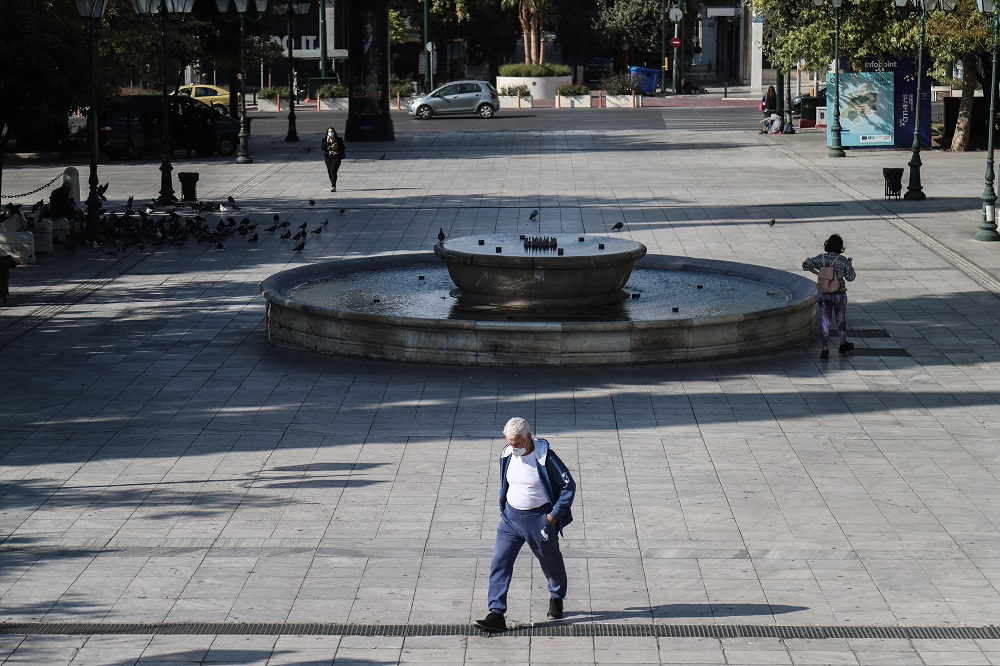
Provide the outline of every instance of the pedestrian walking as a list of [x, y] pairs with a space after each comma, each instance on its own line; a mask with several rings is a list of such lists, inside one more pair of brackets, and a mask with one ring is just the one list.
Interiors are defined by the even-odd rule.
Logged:
[[500, 456], [500, 516], [489, 580], [488, 615], [474, 625], [488, 632], [506, 632], [507, 596], [516, 559], [522, 547], [526, 542], [540, 564], [547, 581], [550, 597], [547, 618], [562, 619], [563, 601], [567, 591], [567, 575], [558, 540], [562, 529], [573, 521], [571, 509], [575, 494], [576, 485], [567, 467], [551, 449], [547, 440], [533, 437], [528, 424], [523, 418], [515, 417], [508, 421], [503, 431], [507, 444]]
[[824, 244], [824, 253], [803, 261], [802, 268], [817, 274], [817, 301], [820, 317], [820, 327], [822, 342], [821, 358], [825, 359], [829, 357], [828, 343], [830, 334], [830, 324], [832, 315], [836, 317], [837, 331], [840, 339], [839, 354], [845, 354], [854, 349], [854, 344], [847, 341], [846, 308], [847, 304], [846, 281], [853, 281], [856, 277], [851, 258], [842, 256], [844, 249], [844, 241], [840, 235], [832, 234]]
[[331, 192], [337, 192], [337, 186], [338, 172], [342, 161], [345, 155], [345, 149], [344, 142], [333, 127], [329, 127], [322, 141], [322, 148], [331, 187]]

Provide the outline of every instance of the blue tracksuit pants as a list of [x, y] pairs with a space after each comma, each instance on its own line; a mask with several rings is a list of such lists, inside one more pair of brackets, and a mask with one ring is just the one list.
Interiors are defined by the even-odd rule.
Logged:
[[539, 562], [548, 582], [550, 598], [565, 598], [567, 587], [567, 574], [558, 541], [558, 530], [550, 525], [546, 516], [551, 510], [551, 503], [529, 510], [519, 510], [507, 505], [503, 512], [498, 526], [489, 582], [488, 608], [492, 612], [503, 614], [507, 611], [507, 595], [516, 559], [523, 544], [527, 544]]

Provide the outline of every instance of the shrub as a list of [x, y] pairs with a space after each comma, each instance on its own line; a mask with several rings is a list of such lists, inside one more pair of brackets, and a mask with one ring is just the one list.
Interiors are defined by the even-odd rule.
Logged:
[[394, 98], [398, 96], [403, 97], [409, 97], [415, 95], [415, 88], [412, 81], [406, 81], [398, 79], [392, 79], [390, 82], [390, 97]]
[[498, 91], [498, 95], [505, 96], [515, 97], [519, 95], [523, 98], [532, 96], [530, 89], [526, 84], [519, 84], [518, 85], [501, 87]]
[[275, 100], [279, 94], [284, 101], [289, 99], [289, 88], [263, 87], [257, 94], [258, 98], [266, 100]]
[[344, 85], [327, 83], [321, 86], [317, 91], [317, 96], [322, 99], [341, 98], [348, 98], [348, 90]]
[[640, 77], [625, 73], [619, 74], [610, 74], [603, 78], [600, 84], [601, 89], [608, 95], [613, 96], [620, 96], [631, 95], [632, 93], [641, 94], [642, 90], [642, 82]]
[[556, 88], [556, 94], [563, 96], [589, 96], [590, 91], [587, 85], [583, 84], [564, 83]]
[[554, 64], [536, 64], [514, 63], [503, 65], [499, 68], [499, 75], [505, 77], [535, 77], [560, 76], [569, 76], [572, 71], [568, 65]]

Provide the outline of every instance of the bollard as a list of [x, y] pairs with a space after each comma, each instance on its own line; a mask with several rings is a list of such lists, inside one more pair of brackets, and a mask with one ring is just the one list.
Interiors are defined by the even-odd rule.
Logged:
[[520, 91], [518, 91], [517, 96], [517, 108], [520, 109], [521, 107], [521, 95]]
[[197, 201], [196, 184], [199, 178], [199, 173], [195, 172], [178, 172], [178, 178], [182, 187], [182, 200], [192, 202]]
[[728, 98], [728, 81], [727, 79], [724, 83], [724, 98]]
[[279, 93], [276, 97], [277, 109], [278, 112], [282, 111], [281, 110], [281, 97]]
[[399, 90], [397, 93], [397, 110], [401, 110], [401, 93]]
[[320, 97], [321, 96], [317, 95], [316, 102], [316, 109], [317, 111], [321, 111], [321, 104]]

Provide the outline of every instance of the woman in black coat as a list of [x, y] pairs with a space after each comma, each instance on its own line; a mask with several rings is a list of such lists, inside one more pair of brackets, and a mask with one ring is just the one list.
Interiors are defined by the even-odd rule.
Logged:
[[763, 106], [762, 111], [765, 116], [769, 116], [774, 113], [776, 113], [777, 107], [777, 96], [775, 86], [770, 85], [761, 101]]
[[329, 127], [322, 141], [322, 149], [331, 186], [331, 192], [336, 192], [338, 172], [343, 158], [345, 154], [345, 149], [344, 142], [333, 127]]

